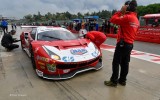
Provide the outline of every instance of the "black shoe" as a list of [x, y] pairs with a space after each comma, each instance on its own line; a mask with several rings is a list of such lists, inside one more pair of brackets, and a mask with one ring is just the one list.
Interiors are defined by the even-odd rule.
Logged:
[[126, 84], [126, 82], [123, 82], [119, 81], [118, 83], [123, 86], [127, 85]]
[[117, 83], [113, 83], [112, 81], [104, 81], [104, 83], [106, 86], [117, 87]]
[[10, 52], [11, 50], [7, 48], [5, 48], [7, 52]]

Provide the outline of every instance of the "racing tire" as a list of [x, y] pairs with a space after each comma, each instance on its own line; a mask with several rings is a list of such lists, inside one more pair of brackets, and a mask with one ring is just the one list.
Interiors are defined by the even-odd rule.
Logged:
[[101, 62], [103, 62], [102, 55], [99, 60]]
[[33, 50], [31, 45], [30, 44], [30, 48], [31, 60], [34, 71], [36, 68], [36, 62], [35, 62]]
[[22, 45], [22, 39], [21, 41], [21, 48], [24, 52], [24, 47]]

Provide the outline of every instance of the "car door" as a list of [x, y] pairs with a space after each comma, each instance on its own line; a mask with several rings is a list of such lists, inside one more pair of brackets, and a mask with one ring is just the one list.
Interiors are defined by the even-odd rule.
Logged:
[[25, 46], [27, 54], [30, 56], [30, 49], [31, 43], [35, 38], [36, 32], [36, 28], [32, 29], [32, 31], [28, 33], [24, 33], [25, 41]]

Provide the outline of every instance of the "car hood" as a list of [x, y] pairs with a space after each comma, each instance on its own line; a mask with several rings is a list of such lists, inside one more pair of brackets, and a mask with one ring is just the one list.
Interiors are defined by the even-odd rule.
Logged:
[[[39, 42], [40, 44], [43, 48], [45, 50], [51, 58], [55, 60], [52, 56], [53, 56], [52, 54], [54, 54], [59, 56], [61, 58], [57, 61], [64, 62], [79, 62], [89, 60], [96, 58], [100, 55], [100, 52], [98, 48], [97, 50], [97, 48], [91, 41], [84, 39], [78, 39], [78, 40], [62, 41], [47, 41], [40, 43], [42, 42]], [[51, 52], [53, 53], [51, 54], [48, 53]]]

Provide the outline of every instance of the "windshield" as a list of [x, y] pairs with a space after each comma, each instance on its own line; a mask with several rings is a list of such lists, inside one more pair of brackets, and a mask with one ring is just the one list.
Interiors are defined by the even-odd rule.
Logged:
[[38, 32], [37, 39], [38, 40], [50, 41], [59, 40], [70, 40], [77, 39], [77, 38], [74, 34], [69, 31], [61, 30], [54, 30], [50, 31], [46, 31], [39, 33]]

